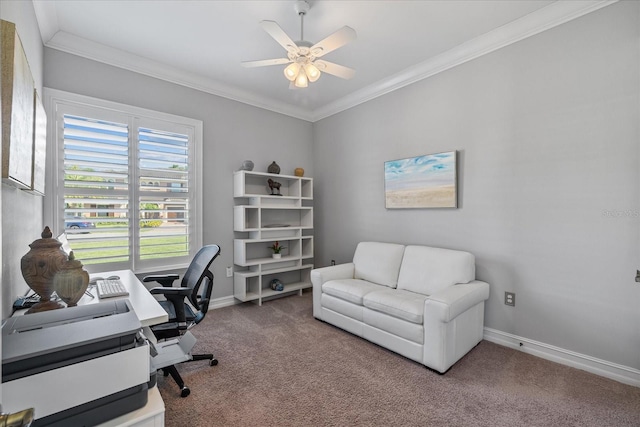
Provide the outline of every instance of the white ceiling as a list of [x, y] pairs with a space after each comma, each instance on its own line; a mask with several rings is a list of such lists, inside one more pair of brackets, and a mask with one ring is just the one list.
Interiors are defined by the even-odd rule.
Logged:
[[88, 0], [33, 0], [44, 44], [49, 47], [121, 67], [310, 121], [317, 120], [575, 18], [613, 2], [600, 0], [572, 1], [527, 0], [411, 1], [309, 1], [311, 8], [304, 20], [304, 38], [313, 44], [347, 24], [356, 30], [358, 39], [322, 58], [355, 69], [355, 77], [349, 81], [325, 74], [306, 89], [290, 90], [281, 65], [257, 68], [243, 68], [240, 61], [286, 57], [285, 51], [258, 25], [261, 20], [275, 20], [294, 41], [300, 39], [300, 19], [294, 9], [295, 1], [204, 1], [140, 0], [118, 1]]

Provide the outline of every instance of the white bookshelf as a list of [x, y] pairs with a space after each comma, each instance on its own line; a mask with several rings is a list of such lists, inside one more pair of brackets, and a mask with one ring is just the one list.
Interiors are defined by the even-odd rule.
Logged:
[[[310, 272], [313, 268], [313, 182], [312, 178], [247, 171], [236, 171], [234, 175], [234, 243], [234, 297], [242, 301], [256, 301], [260, 306], [265, 298], [297, 292], [301, 294], [303, 289], [311, 287]], [[269, 248], [277, 240], [284, 248], [280, 259], [273, 258]], [[269, 179], [280, 183], [280, 195], [272, 195], [268, 183]], [[284, 291], [275, 291], [270, 288], [270, 281], [278, 278], [284, 285]]]

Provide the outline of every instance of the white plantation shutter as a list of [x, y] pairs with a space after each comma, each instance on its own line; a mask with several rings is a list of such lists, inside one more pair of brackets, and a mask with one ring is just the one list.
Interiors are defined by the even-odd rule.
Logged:
[[63, 198], [64, 222], [70, 244], [76, 257], [86, 265], [103, 263], [128, 262], [130, 254], [129, 209], [129, 132], [127, 124], [68, 114], [63, 114], [62, 118], [63, 122], [63, 153], [64, 177]]
[[[189, 158], [189, 135], [141, 127], [138, 130], [138, 160], [139, 182], [138, 198], [140, 225], [140, 260], [164, 258], [171, 256], [188, 256], [190, 251], [189, 231], [190, 199]], [[161, 220], [161, 227], [153, 227]]]
[[71, 248], [89, 271], [128, 269], [139, 272], [178, 268], [186, 266], [202, 244], [201, 235], [201, 169], [196, 159], [201, 159], [202, 124], [198, 121], [47, 89], [48, 97], [47, 107], [55, 111], [52, 136], [55, 152], [50, 163], [57, 189], [54, 194], [47, 194], [44, 204], [53, 210], [52, 223], [57, 224], [58, 231], [65, 229]]

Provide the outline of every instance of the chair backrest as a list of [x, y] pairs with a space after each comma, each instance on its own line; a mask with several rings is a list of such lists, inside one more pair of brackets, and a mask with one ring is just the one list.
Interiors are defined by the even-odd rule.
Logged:
[[209, 267], [213, 261], [220, 253], [220, 247], [217, 245], [206, 245], [197, 252], [190, 264], [182, 279], [181, 286], [192, 289], [189, 299], [194, 308], [199, 311], [196, 316], [195, 323], [199, 323], [204, 317], [208, 309], [211, 294], [213, 286], [213, 275], [209, 269]]

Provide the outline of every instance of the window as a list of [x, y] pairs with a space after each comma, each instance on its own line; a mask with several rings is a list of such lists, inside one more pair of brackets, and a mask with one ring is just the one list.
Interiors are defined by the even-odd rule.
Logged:
[[201, 161], [202, 122], [198, 121], [48, 89], [45, 93], [50, 127], [49, 138], [48, 179], [55, 191], [47, 191], [45, 214], [59, 232], [65, 230], [71, 247], [89, 271], [128, 269], [139, 272], [185, 267], [202, 244], [201, 187]]

